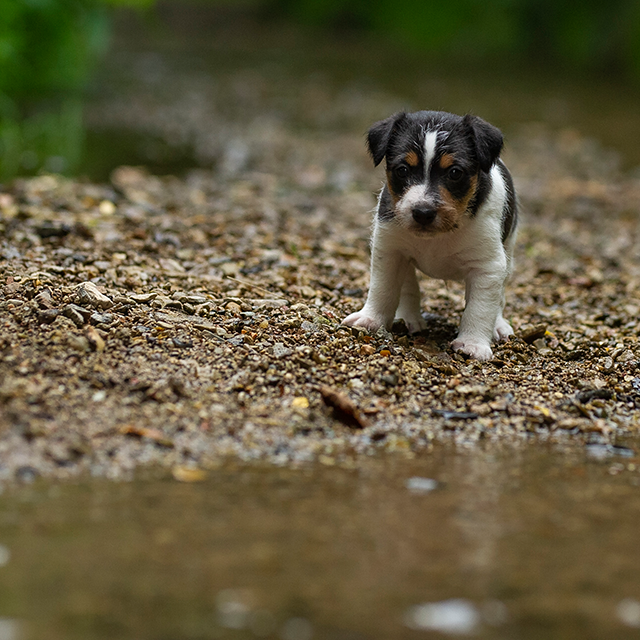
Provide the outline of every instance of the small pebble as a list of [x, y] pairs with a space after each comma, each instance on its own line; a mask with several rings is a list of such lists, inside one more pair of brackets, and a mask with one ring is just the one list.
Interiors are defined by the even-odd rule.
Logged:
[[187, 303], [195, 306], [207, 303], [209, 300], [207, 297], [199, 295], [195, 295], [187, 295], [181, 300], [183, 303]]
[[446, 634], [455, 635], [467, 635], [475, 633], [480, 625], [481, 621], [480, 613], [473, 603], [465, 599], [452, 599], [443, 601], [427, 603], [415, 606], [409, 609], [405, 615], [405, 623], [410, 628], [423, 631], [435, 631]]
[[17, 480], [26, 483], [32, 483], [40, 475], [38, 471], [34, 467], [28, 466], [20, 466], [15, 472], [15, 476]]
[[90, 317], [91, 313], [86, 310], [82, 309], [76, 305], [68, 304], [63, 308], [62, 313], [68, 318], [74, 322], [77, 327], [82, 327], [85, 323], [85, 316], [86, 318]]
[[95, 284], [91, 282], [82, 282], [77, 288], [76, 298], [78, 303], [81, 305], [86, 305], [100, 308], [101, 309], [109, 309], [114, 305], [113, 301], [107, 296], [99, 291], [99, 290]]
[[395, 374], [386, 374], [381, 376], [381, 378], [382, 382], [383, 382], [389, 386], [396, 386], [398, 383], [399, 379], [397, 375]]
[[619, 620], [627, 626], [634, 628], [640, 628], [640, 601], [632, 598], [627, 598], [621, 601], [620, 601], [616, 608], [616, 612]]
[[277, 358], [283, 358], [292, 355], [293, 351], [292, 349], [285, 347], [283, 343], [275, 343], [273, 347], [273, 356]]
[[51, 290], [49, 288], [45, 288], [35, 296], [35, 300], [40, 308], [47, 310], [50, 310], [55, 306], [54, 303]]
[[107, 313], [105, 314], [95, 312], [91, 314], [89, 319], [92, 324], [97, 325], [110, 325], [115, 321], [116, 317], [114, 314]]
[[67, 334], [67, 343], [70, 348], [81, 353], [89, 352], [91, 348], [89, 340], [84, 336], [79, 336], [72, 334]]
[[138, 294], [129, 294], [129, 298], [133, 301], [140, 304], [146, 304], [154, 300], [158, 295], [157, 293], [153, 292], [152, 293]]
[[106, 399], [107, 395], [105, 390], [99, 390], [91, 397], [92, 401], [97, 403], [102, 402]]
[[407, 489], [413, 493], [428, 493], [434, 490], [438, 487], [438, 482], [433, 479], [421, 477], [415, 477], [409, 478], [406, 482]]
[[59, 309], [46, 309], [39, 312], [38, 315], [38, 321], [42, 324], [49, 324], [53, 323], [60, 313], [61, 313]]
[[[0, 567], [5, 566], [9, 561], [11, 557], [11, 553], [9, 549], [4, 545], [0, 544]], [[2, 636], [0, 634], [0, 640], [2, 640]]]

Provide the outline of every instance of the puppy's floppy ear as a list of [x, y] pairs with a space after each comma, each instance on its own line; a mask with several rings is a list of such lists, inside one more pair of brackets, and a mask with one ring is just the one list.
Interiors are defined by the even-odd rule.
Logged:
[[499, 156], [503, 146], [503, 136], [499, 129], [490, 124], [479, 117], [468, 114], [464, 116], [463, 123], [467, 128], [473, 139], [477, 157], [480, 167], [483, 171], [488, 172]]
[[405, 119], [407, 113], [403, 112], [399, 112], [387, 118], [374, 124], [369, 130], [367, 136], [367, 145], [375, 166], [378, 166], [386, 154], [391, 136], [398, 123]]

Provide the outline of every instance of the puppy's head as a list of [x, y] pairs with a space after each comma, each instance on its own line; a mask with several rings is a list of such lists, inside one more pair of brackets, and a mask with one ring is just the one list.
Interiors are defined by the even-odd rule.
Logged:
[[385, 213], [399, 224], [419, 235], [429, 235], [456, 230], [465, 217], [475, 215], [474, 207], [482, 185], [487, 183], [487, 173], [498, 158], [503, 144], [502, 134], [499, 130], [478, 117], [469, 115], [463, 117], [443, 112], [422, 111], [414, 113], [400, 112], [373, 125], [367, 135], [369, 150], [376, 166], [386, 158], [387, 184], [392, 202], [390, 211]]

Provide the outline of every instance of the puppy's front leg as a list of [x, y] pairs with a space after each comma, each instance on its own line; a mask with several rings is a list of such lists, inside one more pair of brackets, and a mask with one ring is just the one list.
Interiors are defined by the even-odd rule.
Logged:
[[404, 320], [408, 330], [411, 334], [419, 332], [426, 329], [427, 325], [421, 315], [421, 298], [419, 285], [413, 265], [408, 264], [405, 272], [405, 276], [400, 295], [399, 305], [395, 315], [395, 318]]
[[501, 273], [474, 272], [467, 277], [466, 284], [466, 305], [462, 317], [458, 336], [452, 343], [453, 349], [467, 354], [482, 361], [491, 359], [493, 354], [490, 346], [497, 320], [501, 313], [505, 279], [505, 275]]
[[390, 330], [398, 304], [401, 291], [407, 270], [410, 266], [407, 261], [399, 251], [380, 247], [378, 243], [374, 242], [371, 263], [371, 278], [369, 292], [364, 306], [360, 311], [353, 313], [343, 320], [343, 325], [362, 327], [374, 332], [382, 326]]

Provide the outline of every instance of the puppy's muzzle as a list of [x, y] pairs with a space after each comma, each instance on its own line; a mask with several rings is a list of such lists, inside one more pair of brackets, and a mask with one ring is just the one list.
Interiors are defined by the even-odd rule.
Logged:
[[421, 207], [416, 207], [412, 209], [412, 216], [415, 222], [422, 227], [426, 227], [432, 224], [435, 219], [437, 215], [437, 211], [434, 209], [425, 208]]

